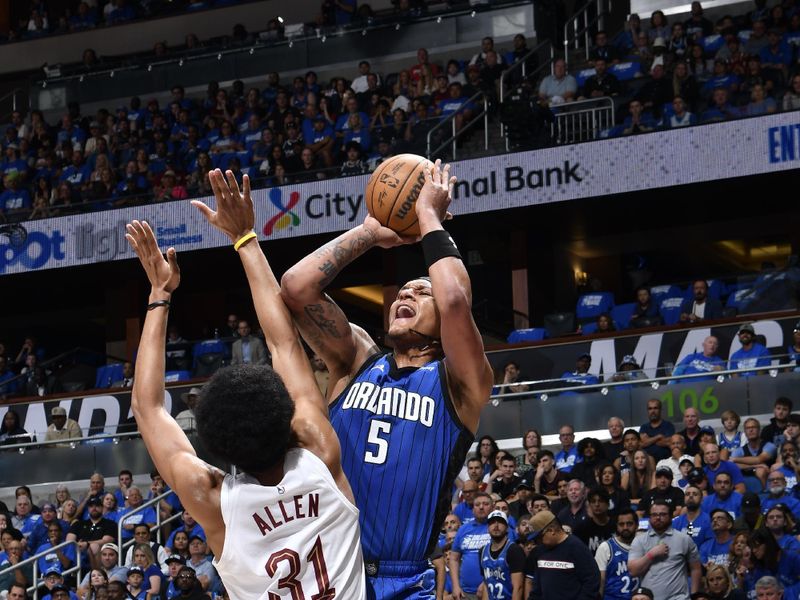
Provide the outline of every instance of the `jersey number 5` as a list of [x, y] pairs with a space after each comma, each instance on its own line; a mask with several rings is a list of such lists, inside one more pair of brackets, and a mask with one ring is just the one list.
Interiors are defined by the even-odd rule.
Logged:
[[391, 423], [374, 419], [370, 423], [370, 428], [367, 442], [375, 446], [377, 451], [367, 450], [364, 459], [366, 463], [377, 464], [382, 464], [386, 461], [388, 450], [388, 441], [379, 434], [387, 436], [391, 431]]
[[[297, 578], [301, 569], [301, 559], [297, 552], [287, 548], [271, 553], [265, 567], [268, 575], [273, 578], [277, 572], [278, 564], [283, 561], [288, 563], [289, 573], [278, 581], [278, 588], [290, 590], [291, 600], [306, 600], [301, 583]], [[318, 593], [311, 596], [309, 600], [333, 600], [336, 596], [336, 589], [330, 587], [330, 582], [326, 564], [323, 556], [321, 538], [318, 536], [314, 545], [305, 560], [312, 563], [314, 570], [318, 589]], [[269, 592], [269, 600], [281, 600], [277, 594]]]

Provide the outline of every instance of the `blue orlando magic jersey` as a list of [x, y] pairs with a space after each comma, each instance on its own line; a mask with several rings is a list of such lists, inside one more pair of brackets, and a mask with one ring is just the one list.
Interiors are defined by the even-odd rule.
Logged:
[[364, 560], [404, 561], [424, 561], [436, 545], [440, 527], [448, 511], [453, 481], [461, 468], [473, 436], [460, 422], [448, 394], [444, 365], [441, 361], [434, 361], [418, 368], [398, 368], [391, 354], [378, 354], [369, 358], [345, 390], [330, 406], [330, 420], [340, 439], [343, 469], [351, 485], [360, 514], [361, 535]]
[[608, 540], [611, 556], [606, 569], [606, 577], [604, 594], [604, 598], [610, 600], [628, 600], [631, 596], [634, 590], [639, 587], [639, 579], [631, 576], [628, 570], [627, 563], [629, 551], [624, 548], [612, 537]]
[[512, 542], [508, 539], [504, 546], [496, 559], [492, 558], [490, 550], [491, 544], [487, 544], [481, 549], [480, 558], [480, 565], [489, 600], [511, 600], [513, 591], [513, 588], [509, 566], [507, 562], [507, 554]]

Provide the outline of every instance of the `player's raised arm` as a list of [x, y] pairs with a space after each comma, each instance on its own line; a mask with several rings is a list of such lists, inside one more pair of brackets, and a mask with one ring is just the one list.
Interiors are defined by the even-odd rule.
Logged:
[[387, 248], [414, 241], [397, 235], [394, 231], [382, 226], [373, 218], [368, 216], [362, 224], [337, 237], [300, 261], [288, 270], [281, 279], [282, 297], [289, 308], [305, 340], [314, 351], [322, 357], [330, 373], [331, 381], [328, 390], [328, 399], [336, 397], [343, 387], [341, 380], [351, 375], [369, 355], [378, 350], [376, 344], [363, 329], [350, 323], [340, 308], [324, 291], [344, 267], [373, 247], [377, 246]]
[[314, 452], [324, 461], [337, 479], [347, 482], [341, 471], [339, 442], [327, 418], [327, 406], [318, 388], [309, 362], [290, 314], [281, 296], [281, 289], [253, 231], [255, 217], [251, 198], [249, 177], [245, 175], [241, 192], [231, 171], [227, 171], [227, 181], [219, 169], [208, 174], [216, 202], [216, 211], [199, 201], [192, 202], [211, 224], [227, 235], [237, 249], [247, 277], [257, 315], [272, 357], [272, 367], [281, 377], [295, 405], [295, 416], [292, 422], [292, 428], [300, 445]]
[[[152, 230], [146, 222], [133, 221], [127, 228], [126, 237], [140, 260], [152, 287], [136, 362], [136, 375], [132, 392], [132, 407], [139, 431], [157, 470], [181, 498], [183, 503], [208, 531], [218, 531], [223, 527], [217, 488], [223, 477], [222, 472], [199, 459], [185, 433], [164, 407], [165, 389], [164, 383], [166, 330], [172, 292], [178, 287], [180, 276], [175, 250], [171, 247], [167, 252], [167, 261], [162, 255]], [[221, 552], [223, 537], [210, 535], [209, 542], [215, 552]]]
[[450, 177], [448, 164], [442, 168], [439, 159], [426, 173], [426, 181], [416, 203], [416, 210], [420, 225], [423, 251], [431, 280], [433, 296], [441, 316], [441, 341], [445, 356], [445, 365], [448, 376], [448, 385], [462, 422], [473, 432], [477, 429], [480, 413], [489, 398], [493, 376], [491, 367], [485, 355], [481, 336], [472, 316], [472, 302], [471, 285], [468, 274], [458, 251], [450, 235], [443, 229], [442, 222], [446, 219], [455, 177]]

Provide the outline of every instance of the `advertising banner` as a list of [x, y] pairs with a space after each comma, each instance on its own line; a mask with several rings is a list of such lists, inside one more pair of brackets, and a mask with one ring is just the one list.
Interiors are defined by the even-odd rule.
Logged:
[[[563, 201], [795, 169], [800, 167], [800, 112], [790, 112], [755, 118], [538, 150], [460, 161], [452, 169], [459, 179], [451, 209], [455, 216]], [[118, 260], [133, 257], [124, 237], [124, 224], [133, 219], [147, 220], [154, 228], [161, 245], [187, 251], [228, 245], [228, 238], [210, 227], [195, 208], [188, 201], [156, 204], [33, 221], [24, 224], [29, 236], [19, 248], [0, 235], [0, 275]], [[266, 240], [342, 231], [360, 223], [366, 215], [364, 192], [368, 175], [253, 191], [259, 240]]]

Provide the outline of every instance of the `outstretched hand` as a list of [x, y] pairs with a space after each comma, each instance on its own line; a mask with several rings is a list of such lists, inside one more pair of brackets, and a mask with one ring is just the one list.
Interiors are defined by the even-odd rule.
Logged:
[[450, 165], [446, 164], [442, 169], [440, 158], [425, 171], [425, 182], [419, 194], [415, 207], [418, 217], [425, 213], [433, 212], [441, 223], [453, 217], [447, 210], [452, 199], [454, 186], [457, 180], [455, 176], [450, 177]]
[[209, 181], [215, 197], [216, 207], [216, 212], [200, 200], [192, 200], [191, 204], [198, 208], [209, 223], [224, 233], [234, 242], [238, 241], [241, 237], [253, 231], [255, 220], [253, 205], [251, 197], [249, 175], [243, 175], [243, 193], [240, 189], [232, 171], [226, 171], [227, 180], [220, 169], [214, 169], [208, 173]]
[[154, 292], [159, 295], [169, 295], [177, 288], [180, 282], [180, 271], [177, 261], [175, 248], [170, 247], [167, 251], [165, 259], [159, 248], [154, 233], [146, 221], [135, 220], [126, 226], [126, 238], [138, 257], [146, 273]]

